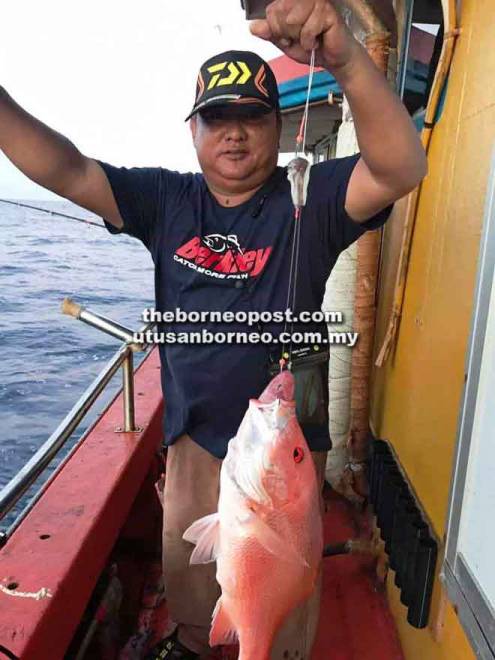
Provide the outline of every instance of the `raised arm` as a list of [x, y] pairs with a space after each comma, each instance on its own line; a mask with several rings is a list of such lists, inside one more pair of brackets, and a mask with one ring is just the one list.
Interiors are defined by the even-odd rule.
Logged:
[[33, 181], [61, 196], [103, 217], [116, 227], [121, 228], [123, 224], [111, 187], [103, 170], [96, 161], [83, 155], [70, 140], [47, 126], [27, 112], [12, 99], [3, 87], [0, 87], [0, 148], [16, 167]]
[[267, 20], [254, 21], [250, 30], [257, 36], [271, 41], [290, 57], [302, 63], [309, 63], [312, 48], [316, 47], [316, 63], [327, 70], [336, 78], [347, 97], [353, 116], [361, 156], [350, 177], [344, 207], [353, 221], [362, 222], [415, 188], [427, 173], [427, 162], [425, 153], [413, 123], [400, 99], [391, 89], [384, 75], [380, 72], [364, 49], [354, 38], [330, 0], [274, 0], [267, 8]]

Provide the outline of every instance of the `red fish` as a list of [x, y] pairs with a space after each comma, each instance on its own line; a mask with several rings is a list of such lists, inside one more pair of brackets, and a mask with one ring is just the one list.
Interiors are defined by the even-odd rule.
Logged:
[[323, 544], [317, 480], [312, 456], [296, 418], [293, 398], [294, 382], [292, 374], [286, 370], [274, 378], [258, 400], [252, 400], [235, 437], [230, 441], [227, 455], [221, 467], [218, 512], [196, 521], [184, 534], [184, 539], [196, 544], [190, 563], [217, 561], [217, 580], [223, 590], [213, 615], [210, 639], [211, 646], [240, 642], [239, 660], [268, 660], [275, 635], [292, 609], [308, 598], [313, 590], [321, 561]]

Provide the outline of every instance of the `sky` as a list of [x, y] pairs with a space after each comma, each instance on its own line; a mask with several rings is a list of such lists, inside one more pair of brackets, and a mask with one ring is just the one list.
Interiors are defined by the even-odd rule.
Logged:
[[[267, 60], [282, 54], [276, 47], [251, 35], [239, 0], [176, 0], [86, 0], [80, 3], [63, 0], [17, 0], [1, 4], [0, 15], [2, 34], [0, 41], [0, 82], [14, 99], [30, 113], [67, 137], [85, 154], [117, 165], [134, 166], [161, 166], [182, 171], [197, 170], [198, 166], [185, 117], [193, 104], [197, 72], [201, 63], [211, 55], [231, 48], [254, 50]], [[53, 199], [53, 195], [28, 180], [0, 152], [0, 197], [26, 199]]]

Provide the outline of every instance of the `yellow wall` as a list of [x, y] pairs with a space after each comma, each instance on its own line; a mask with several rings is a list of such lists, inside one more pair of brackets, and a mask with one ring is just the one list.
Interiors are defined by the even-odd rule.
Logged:
[[448, 602], [440, 603], [442, 588], [440, 582], [436, 581], [433, 597], [429, 627], [419, 630], [413, 628], [406, 622], [407, 608], [400, 603], [400, 591], [393, 585], [394, 573], [390, 572], [387, 581], [388, 600], [395, 619], [404, 654], [406, 660], [474, 660], [475, 656], [453, 609]]
[[[429, 154], [429, 173], [423, 185], [414, 237], [402, 319], [395, 353], [383, 369], [376, 369], [373, 377], [371, 422], [377, 435], [391, 442], [439, 538], [444, 537], [458, 413], [463, 384], [465, 355], [471, 318], [478, 252], [492, 148], [495, 140], [495, 103], [493, 29], [495, 22], [495, 3], [491, 0], [463, 0], [459, 22], [462, 32], [457, 42], [443, 114], [433, 133]], [[448, 605], [438, 615], [441, 587], [437, 580], [430, 628], [418, 632], [405, 622], [405, 612], [389, 577], [389, 596], [408, 660], [468, 659], [474, 656], [452, 608]], [[378, 339], [383, 336], [394, 280], [390, 263], [396, 262], [399, 243], [395, 229], [386, 228], [377, 334]], [[438, 616], [446, 628], [436, 637], [432, 630]]]

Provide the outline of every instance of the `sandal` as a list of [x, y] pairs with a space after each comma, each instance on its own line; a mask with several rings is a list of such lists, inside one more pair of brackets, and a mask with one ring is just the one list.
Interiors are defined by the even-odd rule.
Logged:
[[177, 638], [177, 631], [174, 631], [174, 633], [160, 641], [157, 645], [155, 645], [145, 657], [145, 660], [198, 660], [200, 656], [183, 645]]

